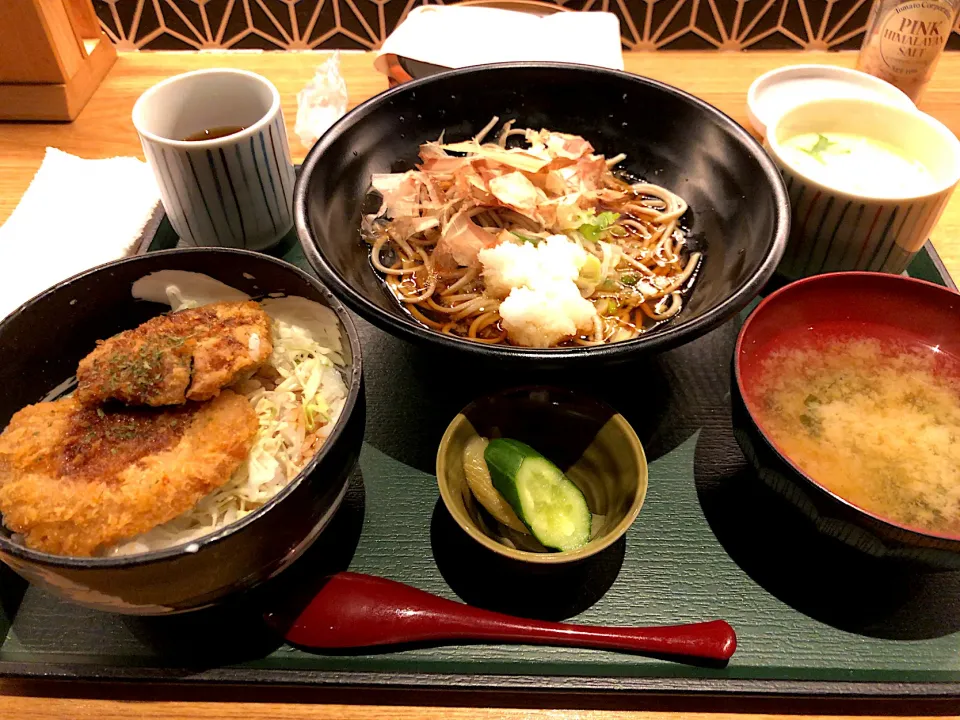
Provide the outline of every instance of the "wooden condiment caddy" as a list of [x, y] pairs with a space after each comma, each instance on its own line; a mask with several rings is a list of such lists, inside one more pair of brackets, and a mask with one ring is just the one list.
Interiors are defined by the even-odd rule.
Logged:
[[116, 50], [100, 28], [91, 0], [0, 0], [0, 120], [25, 120], [70, 121], [75, 119], [116, 60]]

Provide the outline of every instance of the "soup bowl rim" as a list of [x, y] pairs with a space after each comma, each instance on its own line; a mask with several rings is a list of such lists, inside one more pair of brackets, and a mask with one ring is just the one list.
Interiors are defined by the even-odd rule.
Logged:
[[733, 356], [734, 374], [738, 392], [751, 421], [762, 438], [783, 462], [787, 464], [796, 475], [829, 496], [835, 501], [851, 510], [886, 526], [926, 537], [960, 543], [960, 533], [946, 533], [931, 531], [920, 527], [899, 522], [858, 505], [827, 487], [801, 468], [796, 462], [769, 433], [755, 411], [755, 403], [751, 401], [752, 395], [745, 391], [742, 374], [742, 355], [750, 326], [771, 302], [782, 296], [796, 291], [800, 286], [822, 282], [834, 282], [840, 279], [866, 277], [880, 282], [907, 283], [915, 287], [924, 286], [945, 292], [960, 300], [960, 291], [921, 279], [876, 272], [858, 271], [847, 271], [822, 274], [801, 279], [780, 288], [763, 299], [744, 322], [738, 334]]

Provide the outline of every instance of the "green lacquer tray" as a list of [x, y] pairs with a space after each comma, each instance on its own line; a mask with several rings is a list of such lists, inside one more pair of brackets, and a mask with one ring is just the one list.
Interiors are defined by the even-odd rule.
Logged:
[[[98, 613], [64, 603], [5, 573], [2, 584], [4, 639], [0, 648], [0, 674], [21, 677], [498, 691], [712, 693], [768, 693], [829, 696], [960, 696], [960, 573], [918, 573], [873, 562], [823, 540], [756, 481], [732, 436], [729, 400], [729, 364], [740, 318], [677, 350], [595, 377], [553, 375], [523, 376], [461, 364], [438, 365], [435, 357], [357, 320], [363, 344], [368, 414], [365, 443], [344, 506], [310, 552], [266, 589], [225, 607], [179, 617], [137, 618]], [[489, 389], [532, 382], [578, 385], [609, 401], [634, 424], [651, 460], [649, 491], [643, 509], [625, 539], [581, 567], [541, 572], [512, 567], [481, 549], [456, 527], [441, 504], [433, 471], [435, 450], [446, 425], [468, 401]], [[725, 618], [738, 630], [739, 648], [727, 667], [692, 665], [612, 652], [519, 646], [417, 647], [365, 654], [310, 654], [279, 643], [258, 618], [273, 599], [310, 589], [323, 574], [346, 568], [399, 580], [442, 596], [512, 613], [595, 624], [663, 624]], [[953, 286], [929, 244], [910, 267], [910, 275]], [[164, 220], [147, 251], [175, 245], [177, 238]], [[291, 239], [280, 254], [306, 269], [301, 248]]]

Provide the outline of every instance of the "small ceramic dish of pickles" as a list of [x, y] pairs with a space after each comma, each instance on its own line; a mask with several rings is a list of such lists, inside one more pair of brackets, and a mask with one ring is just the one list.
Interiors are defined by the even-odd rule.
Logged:
[[646, 494], [648, 478], [646, 458], [641, 443], [629, 423], [609, 405], [572, 390], [545, 387], [525, 387], [490, 395], [474, 401], [455, 417], [444, 434], [437, 455], [437, 476], [442, 501], [458, 525], [472, 538], [495, 553], [514, 560], [542, 564], [566, 563], [584, 559], [605, 549], [622, 537], [638, 516]]

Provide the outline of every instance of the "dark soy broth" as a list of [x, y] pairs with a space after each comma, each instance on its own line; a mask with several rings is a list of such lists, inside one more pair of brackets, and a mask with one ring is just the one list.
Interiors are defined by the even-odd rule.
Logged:
[[220, 126], [198, 131], [182, 139], [189, 142], [212, 140], [228, 136], [240, 132], [246, 128], [243, 126]]

